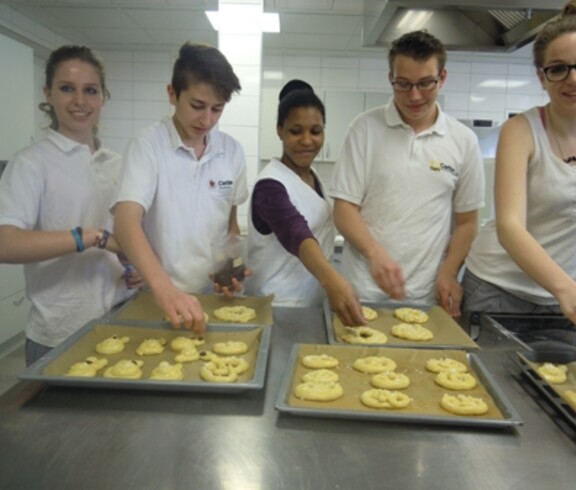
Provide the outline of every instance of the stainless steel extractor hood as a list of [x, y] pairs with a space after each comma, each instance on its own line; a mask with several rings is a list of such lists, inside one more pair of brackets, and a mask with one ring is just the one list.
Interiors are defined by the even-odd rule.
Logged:
[[378, 46], [389, 47], [391, 42], [405, 33], [413, 30], [424, 29], [442, 40], [449, 50], [462, 51], [511, 52], [531, 42], [546, 22], [556, 16], [565, 4], [565, 0], [488, 0], [364, 0], [363, 44], [365, 47]]

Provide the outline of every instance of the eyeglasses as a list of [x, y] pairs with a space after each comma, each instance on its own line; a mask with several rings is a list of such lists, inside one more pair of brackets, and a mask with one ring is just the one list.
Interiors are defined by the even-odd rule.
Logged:
[[576, 69], [576, 64], [555, 64], [542, 68], [541, 69], [545, 76], [548, 81], [553, 82], [559, 82], [563, 81], [567, 79], [572, 69]]
[[400, 92], [410, 92], [415, 86], [418, 91], [431, 91], [436, 87], [439, 82], [439, 78], [435, 78], [433, 79], [427, 79], [414, 83], [402, 80], [395, 80], [391, 82], [394, 90]]

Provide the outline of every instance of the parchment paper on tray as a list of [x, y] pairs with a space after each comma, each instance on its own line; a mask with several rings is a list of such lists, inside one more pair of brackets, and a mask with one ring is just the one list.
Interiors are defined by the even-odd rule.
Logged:
[[[535, 381], [537, 380], [541, 386], [545, 386], [548, 390], [543, 390], [548, 397], [550, 389], [560, 398], [561, 402], [569, 406], [576, 411], [576, 403], [571, 403], [565, 395], [566, 391], [576, 391], [576, 362], [573, 362], [565, 364], [567, 368], [567, 379], [565, 383], [559, 384], [550, 383], [539, 375], [537, 369], [541, 364], [532, 362], [520, 353], [516, 353], [524, 366], [532, 371], [531, 376]], [[576, 422], [576, 417], [573, 418]]]
[[[213, 311], [218, 308], [224, 306], [244, 306], [252, 308], [256, 311], [256, 319], [250, 320], [249, 324], [266, 325], [273, 325], [273, 319], [271, 304], [274, 296], [257, 297], [249, 296], [236, 296], [233, 298], [228, 298], [218, 295], [195, 295], [199, 300], [205, 312], [208, 316], [208, 324], [218, 324], [235, 325], [235, 323], [228, 322], [218, 319], [213, 315]], [[117, 311], [110, 315], [109, 320], [117, 322], [136, 322], [159, 323], [166, 322], [164, 318], [164, 313], [156, 303], [151, 292], [147, 291], [142, 291], [129, 300], [126, 304]]]
[[[391, 335], [391, 327], [403, 322], [394, 316], [394, 308], [368, 304], [367, 305], [378, 312], [378, 317], [374, 320], [368, 322], [366, 326], [385, 333], [388, 338], [386, 344], [375, 344], [393, 347], [398, 346], [414, 348], [425, 348], [429, 349], [452, 348], [479, 349], [479, 347], [454, 320], [439, 306], [423, 309], [429, 316], [429, 320], [421, 325], [432, 331], [434, 336], [431, 340], [419, 341], [412, 341], [399, 338]], [[342, 340], [341, 337], [347, 329], [329, 307], [325, 307], [325, 323], [330, 344], [350, 345]]]
[[[436, 350], [372, 347], [352, 347], [310, 344], [301, 344], [294, 346], [290, 359], [291, 370], [287, 370], [276, 408], [279, 410], [304, 415], [333, 417], [403, 421], [417, 423], [503, 426], [521, 424], [520, 418], [475, 354], [459, 350]], [[410, 378], [411, 384], [406, 389], [400, 390], [412, 399], [408, 407], [401, 409], [375, 409], [367, 407], [360, 401], [360, 395], [365, 391], [373, 388], [370, 382], [372, 375], [358, 372], [351, 366], [357, 358], [381, 354], [397, 362], [396, 372], [404, 373]], [[301, 362], [302, 357], [317, 354], [326, 354], [337, 358], [340, 362], [338, 368], [333, 369], [339, 376], [339, 381], [344, 391], [343, 398], [330, 402], [318, 402], [302, 400], [293, 395], [294, 388], [300, 381], [303, 375], [312, 370], [303, 366]], [[463, 391], [452, 391], [437, 385], [434, 380], [435, 374], [427, 371], [424, 366], [429, 358], [450, 357], [466, 364], [470, 373], [477, 379], [478, 384], [474, 389]], [[466, 416], [451, 414], [440, 407], [440, 399], [444, 393], [454, 394], [461, 393], [482, 398], [488, 405], [489, 409], [486, 414], [479, 416]]]
[[[247, 325], [240, 327], [218, 326], [209, 326], [204, 338], [205, 344], [196, 348], [200, 351], [212, 351], [212, 347], [216, 342], [227, 341], [244, 341], [250, 350], [240, 356], [250, 364], [248, 371], [240, 375], [235, 383], [210, 383], [203, 380], [199, 373], [203, 360], [182, 363], [184, 379], [179, 381], [165, 381], [148, 379], [153, 369], [163, 360], [174, 364], [176, 352], [170, 348], [170, 342], [176, 337], [193, 335], [191, 331], [145, 326], [93, 323], [86, 326], [20, 375], [21, 378], [45, 381], [54, 384], [95, 387], [118, 387], [124, 385], [129, 388], [156, 389], [190, 391], [227, 391], [231, 387], [233, 391], [242, 387], [246, 389], [262, 387], [269, 346], [270, 331], [261, 326]], [[64, 376], [72, 364], [85, 360], [89, 356], [108, 359], [108, 367], [123, 359], [143, 361], [142, 371], [143, 375], [141, 379], [130, 380], [103, 377], [104, 367], [94, 379]], [[130, 338], [123, 352], [107, 355], [100, 354], [95, 351], [96, 344], [113, 335]], [[165, 349], [162, 354], [142, 356], [135, 351], [143, 340], [162, 338], [166, 340]]]

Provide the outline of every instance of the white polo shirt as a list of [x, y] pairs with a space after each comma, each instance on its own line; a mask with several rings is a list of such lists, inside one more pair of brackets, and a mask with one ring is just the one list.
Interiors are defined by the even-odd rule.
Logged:
[[166, 116], [163, 120], [142, 131], [131, 141], [126, 154], [123, 174], [115, 202], [130, 201], [140, 204], [144, 209], [143, 229], [156, 255], [164, 269], [177, 287], [188, 292], [201, 292], [210, 286], [211, 252], [210, 243], [215, 238], [227, 234], [231, 207], [241, 205], [248, 197], [245, 156], [242, 147], [235, 139], [215, 129], [209, 133], [207, 149], [198, 161], [193, 150], [183, 144], [171, 117]]
[[[416, 302], [433, 303], [435, 279], [450, 239], [453, 213], [462, 213], [476, 210], [483, 206], [484, 184], [482, 159], [476, 136], [472, 131], [438, 108], [438, 117], [434, 125], [426, 131], [415, 134], [411, 127], [402, 121], [392, 98], [386, 106], [379, 107], [360, 115], [352, 122], [340, 156], [336, 163], [330, 190], [331, 197], [341, 199], [360, 206], [360, 213], [373, 236], [401, 266], [406, 280], [407, 299]], [[371, 278], [368, 261], [346, 242], [343, 255], [343, 272], [355, 287], [362, 300], [376, 302], [390, 299]]]
[[[9, 225], [28, 230], [61, 231], [80, 226], [87, 228], [112, 228], [112, 220], [108, 210], [113, 197], [121, 167], [121, 156], [109, 150], [101, 148], [92, 155], [87, 145], [80, 144], [50, 129], [45, 139], [22, 150], [13, 157], [0, 180], [0, 225]], [[121, 279], [123, 268], [114, 254], [95, 248], [90, 248], [81, 253], [72, 253], [58, 258], [24, 265], [27, 296], [32, 304], [27, 321], [26, 334], [31, 340], [50, 347], [56, 346], [89, 321], [106, 313], [114, 305], [131, 295]]]

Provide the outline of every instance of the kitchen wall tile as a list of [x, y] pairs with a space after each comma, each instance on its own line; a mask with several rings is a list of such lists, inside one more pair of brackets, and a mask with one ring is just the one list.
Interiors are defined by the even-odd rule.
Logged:
[[312, 67], [293, 66], [284, 68], [284, 75], [282, 85], [287, 82], [293, 79], [300, 79], [304, 80], [312, 85], [316, 91], [321, 87], [321, 67]]
[[157, 102], [162, 101], [168, 101], [168, 97], [166, 87], [168, 83], [158, 82], [135, 81], [133, 84], [133, 99], [143, 101], [147, 100]]
[[133, 65], [133, 76], [135, 81], [156, 81], [166, 83], [170, 82], [172, 74], [172, 66], [167, 63], [149, 63], [135, 62]]
[[359, 58], [359, 70], [382, 70], [386, 72], [386, 76], [388, 74], [389, 68], [388, 62], [386, 54], [383, 51], [380, 57], [377, 56], [369, 58]]
[[322, 57], [318, 56], [283, 56], [282, 59], [284, 67], [293, 67], [293, 66], [314, 68], [315, 67], [322, 67]]
[[[506, 94], [491, 94], [479, 92], [471, 92], [470, 97], [469, 110], [472, 115], [476, 112], [499, 111], [504, 114], [506, 98]], [[476, 116], [472, 117], [476, 119]]]
[[172, 53], [162, 52], [154, 52], [142, 51], [134, 52], [134, 62], [151, 62], [167, 64], [171, 66], [177, 58], [178, 54], [177, 50]]
[[129, 81], [133, 80], [134, 71], [131, 63], [112, 61], [107, 61], [105, 67], [107, 80], [122, 80]]
[[359, 66], [359, 62], [358, 58], [329, 57], [322, 57], [322, 61], [321, 64], [322, 68], [328, 68], [347, 69], [358, 70]]
[[104, 145], [108, 148], [122, 155], [125, 153], [129, 140], [128, 138], [122, 138], [108, 137], [102, 140]]
[[321, 80], [323, 88], [344, 88], [357, 89], [358, 85], [358, 70], [348, 69], [324, 68], [321, 75]]
[[470, 103], [470, 96], [469, 92], [449, 92], [451, 93], [444, 92], [444, 101], [441, 107], [446, 111], [453, 114], [453, 112], [466, 113], [466, 115], [469, 111]]
[[507, 119], [507, 114], [503, 111], [498, 111], [475, 111], [474, 112], [470, 111], [471, 119], [487, 120], [492, 121], [495, 123], [501, 123]]
[[442, 93], [453, 92], [460, 92], [469, 91], [471, 82], [470, 77], [470, 73], [456, 72], [448, 71], [447, 77], [444, 85], [442, 88]]
[[532, 63], [512, 63], [508, 64], [508, 74], [512, 76], [528, 76], [532, 77], [537, 78], [536, 69]]
[[234, 71], [239, 79], [242, 87], [241, 94], [244, 95], [259, 95], [260, 91], [261, 81], [260, 71], [251, 66], [239, 65], [234, 67]]
[[448, 61], [447, 59], [446, 67], [449, 77], [453, 73], [464, 73], [469, 74], [471, 71], [471, 62], [451, 61], [450, 58], [450, 54]]
[[506, 75], [508, 70], [507, 63], [489, 63], [473, 61], [471, 65], [471, 73], [476, 74], [502, 75], [502, 76]]
[[134, 101], [134, 117], [140, 119], [152, 119], [161, 120], [164, 116], [173, 114], [173, 109], [168, 101], [163, 102], [145, 101]]
[[134, 104], [132, 100], [118, 100], [113, 102], [111, 101], [105, 108], [105, 114], [108, 119], [121, 119], [132, 118], [134, 115], [133, 110]]
[[505, 93], [507, 86], [507, 74], [478, 74], [472, 73], [470, 77], [470, 90], [474, 92], [499, 93]]
[[99, 136], [105, 141], [108, 137], [117, 138], [131, 138], [134, 133], [132, 118], [120, 119], [113, 119], [107, 118], [105, 114], [101, 120], [99, 126]]
[[543, 90], [539, 80], [534, 76], [517, 76], [509, 75], [507, 82], [507, 92], [526, 94], [540, 95], [545, 90]]
[[228, 104], [221, 117], [219, 124], [224, 127], [227, 125], [238, 126], [253, 126], [258, 127], [259, 121], [259, 111], [253, 109], [259, 107], [260, 100], [258, 96], [242, 95], [233, 98]]
[[362, 91], [379, 91], [390, 90], [390, 84], [388, 78], [388, 70], [374, 70], [362, 69], [359, 71], [358, 82], [358, 89]]
[[111, 101], [108, 102], [120, 100], [131, 100], [134, 96], [134, 85], [132, 82], [128, 81], [113, 80], [109, 81], [107, 80], [106, 84], [109, 91], [111, 95]]

